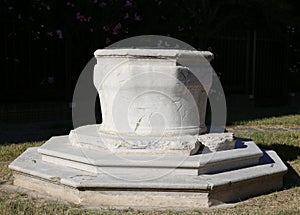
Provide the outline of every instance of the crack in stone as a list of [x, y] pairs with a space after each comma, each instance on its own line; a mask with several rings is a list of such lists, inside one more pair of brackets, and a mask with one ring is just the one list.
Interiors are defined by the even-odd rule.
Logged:
[[179, 112], [181, 109], [183, 105], [181, 103], [177, 108], [177, 112]]
[[139, 126], [141, 121], [145, 116], [144, 114], [141, 118], [140, 116], [140, 118], [137, 122], [134, 130], [135, 132], [137, 130]]
[[70, 176], [71, 179], [78, 177], [97, 177], [92, 175], [79, 174], [79, 175]]

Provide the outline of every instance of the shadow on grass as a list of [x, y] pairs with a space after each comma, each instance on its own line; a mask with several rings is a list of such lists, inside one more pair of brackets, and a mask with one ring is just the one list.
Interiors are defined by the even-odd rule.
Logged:
[[300, 167], [300, 148], [298, 147], [286, 145], [276, 144], [266, 145], [262, 144], [258, 144], [258, 146], [264, 149], [269, 150], [274, 150], [279, 156], [283, 161], [288, 168], [288, 172], [287, 173], [284, 177], [284, 184], [283, 189], [288, 189], [296, 186], [300, 186], [300, 177], [296, 171], [294, 169], [288, 162], [290, 161], [294, 161], [298, 159], [299, 164], [298, 164]]
[[4, 145], [17, 143], [32, 142], [42, 141], [47, 140], [53, 136], [64, 135], [68, 135], [70, 130], [73, 128], [71, 121], [62, 120], [60, 121], [41, 121], [22, 123], [0, 123], [0, 145]]
[[242, 107], [244, 108], [238, 108], [228, 107], [227, 112], [227, 125], [233, 125], [241, 121], [248, 121], [255, 120], [272, 117], [277, 117], [281, 116], [299, 114], [300, 112], [300, 107], [299, 107], [280, 106], [282, 107], [262, 107], [248, 108]]

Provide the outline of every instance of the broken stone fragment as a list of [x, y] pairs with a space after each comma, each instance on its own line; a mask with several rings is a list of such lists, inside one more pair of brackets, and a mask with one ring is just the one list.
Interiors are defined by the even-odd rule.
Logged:
[[235, 147], [235, 139], [233, 133], [206, 133], [208, 134], [199, 135], [198, 140], [202, 145], [202, 149], [203, 148], [201, 153], [206, 153], [219, 151], [226, 150], [234, 149]]

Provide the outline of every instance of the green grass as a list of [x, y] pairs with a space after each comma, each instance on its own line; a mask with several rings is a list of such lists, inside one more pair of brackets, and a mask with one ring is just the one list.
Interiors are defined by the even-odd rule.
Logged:
[[256, 124], [264, 125], [268, 124], [269, 125], [281, 125], [290, 124], [290, 123], [299, 125], [300, 121], [299, 117], [293, 118], [293, 116], [298, 116], [300, 113], [300, 107], [271, 107], [267, 108], [257, 107], [253, 108], [251, 107], [247, 108], [243, 107], [244, 108], [229, 108], [227, 112], [227, 125], [243, 125], [247, 124], [258, 125]]
[[182, 212], [168, 211], [140, 211], [131, 209], [125, 210], [108, 210], [84, 209], [75, 205], [44, 199], [39, 199], [26, 194], [27, 193], [13, 191], [2, 188], [4, 184], [10, 184], [12, 181], [12, 172], [7, 168], [8, 164], [29, 147], [42, 145], [43, 142], [0, 145], [0, 214], [300, 214], [300, 180], [299, 176], [300, 172], [300, 114], [294, 114], [281, 116], [249, 120], [234, 121], [228, 128], [228, 130], [235, 133], [235, 136], [240, 137], [253, 139], [262, 148], [275, 150], [290, 169], [285, 177], [283, 190], [262, 196], [252, 198], [232, 208], [207, 210], [203, 211], [186, 211]]
[[275, 117], [271, 117], [253, 120], [247, 121], [239, 121], [235, 122], [235, 125], [240, 125], [257, 126], [269, 126], [273, 125], [278, 126], [300, 126], [300, 119], [298, 116], [300, 115], [287, 115], [285, 116]]

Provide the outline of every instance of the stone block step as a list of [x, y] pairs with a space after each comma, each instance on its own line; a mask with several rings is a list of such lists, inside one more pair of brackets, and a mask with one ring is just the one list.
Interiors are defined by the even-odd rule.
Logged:
[[208, 207], [216, 204], [232, 202], [281, 188], [283, 175], [287, 172], [287, 168], [274, 151], [266, 151], [264, 155], [269, 158], [269, 162], [235, 170], [212, 174], [203, 174], [198, 176], [172, 175], [167, 174], [163, 175], [155, 171], [146, 173], [137, 171], [134, 175], [124, 171], [115, 174], [93, 173], [84, 171], [43, 161], [42, 156], [38, 151], [38, 148], [29, 148], [9, 166], [14, 171], [15, 185], [28, 189], [43, 193], [47, 193], [55, 198], [65, 200], [74, 203], [88, 206], [115, 207], [154, 208], [166, 209], [169, 208], [187, 208], [191, 209]]
[[263, 156], [263, 152], [259, 149], [255, 143], [251, 141], [245, 141], [242, 139], [238, 139], [236, 143], [236, 149], [220, 151], [204, 154], [199, 154], [191, 156], [179, 155], [167, 155], [121, 154], [115, 154], [107, 150], [94, 150], [83, 147], [75, 147], [70, 144], [67, 136], [60, 136], [56, 137], [53, 137], [37, 150], [42, 154], [42, 160], [59, 165], [66, 165], [66, 166], [94, 173], [99, 173], [104, 172], [112, 174], [116, 172], [124, 171], [125, 168], [127, 172], [134, 174], [137, 170], [139, 172], [143, 171], [146, 173], [153, 171], [165, 172], [165, 174], [182, 175], [197, 175], [207, 173], [213, 173], [255, 165], [259, 163], [259, 159]]

